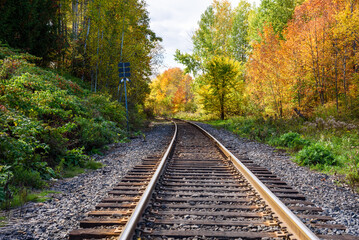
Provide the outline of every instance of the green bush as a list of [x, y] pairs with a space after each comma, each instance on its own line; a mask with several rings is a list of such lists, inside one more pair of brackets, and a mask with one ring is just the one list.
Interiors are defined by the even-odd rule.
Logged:
[[97, 162], [93, 160], [89, 160], [86, 164], [85, 167], [88, 169], [95, 170], [103, 167], [103, 164], [101, 162]]
[[12, 167], [4, 165], [6, 166], [0, 166], [0, 203], [4, 202], [5, 201], [9, 199], [5, 199], [9, 196], [7, 196], [7, 192], [9, 191], [9, 184], [12, 178], [13, 178], [13, 174], [10, 169]]
[[39, 137], [40, 140], [45, 143], [48, 147], [47, 153], [44, 157], [44, 161], [45, 159], [51, 167], [53, 167], [60, 163], [60, 157], [66, 155], [67, 148], [70, 144], [69, 143], [69, 139], [65, 137], [68, 132], [65, 130], [62, 131], [62, 128], [55, 128], [48, 126], [46, 127], [45, 127], [44, 131]]
[[111, 101], [111, 97], [107, 95], [93, 94], [88, 97], [87, 102], [88, 103], [86, 103], [92, 111], [91, 112], [91, 117], [101, 117], [108, 121], [113, 121], [120, 124], [120, 125], [124, 126], [126, 118], [125, 115], [125, 110], [123, 106], [121, 105], [116, 101]]
[[251, 118], [247, 118], [239, 117], [237, 118], [230, 119], [225, 123], [224, 124], [225, 128], [238, 134], [243, 137], [263, 142], [268, 140], [272, 138], [275, 136], [277, 131], [275, 126], [271, 124], [272, 123], [261, 118], [257, 119]]
[[129, 117], [130, 117], [129, 121], [132, 128], [133, 129], [140, 128], [144, 127], [144, 120], [146, 119], [146, 115], [145, 113], [142, 105], [136, 105], [131, 108], [135, 110], [130, 111]]
[[[14, 197], [17, 190], [25, 188], [41, 188], [46, 185], [46, 180], [57, 177], [61, 174], [72, 172], [70, 175], [83, 172], [83, 168], [99, 168], [100, 164], [89, 160], [87, 155], [99, 151], [107, 144], [122, 140], [127, 137], [125, 110], [123, 106], [116, 101], [113, 101], [110, 95], [101, 93], [92, 93], [89, 89], [89, 84], [72, 76], [58, 73], [53, 70], [39, 68], [32, 62], [38, 62], [38, 58], [11, 48], [0, 43], [0, 202], [4, 197], [4, 193], [10, 189]], [[130, 113], [130, 126], [134, 128], [143, 125], [144, 115], [141, 106], [131, 106]], [[7, 173], [14, 176], [3, 182]], [[2, 166], [6, 166], [6, 170]]]
[[85, 163], [89, 160], [89, 157], [88, 156], [84, 154], [84, 147], [76, 149], [68, 150], [65, 157], [64, 158], [64, 162], [63, 162], [65, 166], [77, 166], [84, 167]]
[[265, 119], [259, 116], [234, 117], [225, 121], [217, 120], [212, 120], [208, 123], [217, 127], [225, 128], [243, 137], [268, 143], [272, 145], [285, 147], [289, 150], [301, 150], [295, 154], [295, 161], [302, 165], [309, 165], [314, 169], [330, 174], [343, 175], [351, 186], [359, 190], [359, 160], [357, 151], [359, 144], [359, 128], [358, 119], [348, 119], [346, 112], [344, 117], [343, 114], [338, 120], [331, 117], [324, 119], [315, 116], [309, 119], [296, 118], [284, 119], [276, 119], [268, 117]]
[[48, 180], [52, 178], [56, 177], [56, 175], [54, 171], [51, 167], [48, 166], [47, 162], [32, 162], [29, 169], [33, 170], [39, 173], [41, 177], [41, 179]]
[[298, 153], [296, 157], [296, 158], [300, 165], [314, 166], [317, 165], [328, 165], [332, 166], [338, 164], [338, 162], [335, 158], [334, 154], [326, 147], [320, 144], [320, 143], [316, 143], [305, 147], [300, 151]]
[[297, 150], [301, 149], [306, 146], [308, 146], [310, 145], [310, 141], [305, 139], [301, 137], [299, 133], [293, 132], [289, 132], [282, 135], [278, 138], [273, 139], [270, 143], [274, 144], [274, 145], [286, 147], [291, 148]]
[[78, 125], [78, 138], [82, 146], [84, 146], [88, 152], [94, 148], [99, 148], [105, 145], [115, 141], [119, 139], [119, 134], [123, 131], [117, 127], [115, 123], [110, 121], [105, 121], [101, 118], [93, 119], [89, 119], [81, 117], [76, 117], [75, 121]]
[[347, 158], [349, 159], [349, 171], [347, 172], [346, 179], [350, 187], [355, 190], [359, 192], [359, 151], [357, 150], [353, 150], [347, 154]]
[[42, 188], [46, 186], [46, 182], [42, 179], [41, 175], [39, 172], [32, 169], [26, 169], [21, 166], [19, 166], [14, 168], [13, 172], [14, 172], [13, 184], [18, 186], [22, 186], [34, 188], [38, 188], [38, 189]]

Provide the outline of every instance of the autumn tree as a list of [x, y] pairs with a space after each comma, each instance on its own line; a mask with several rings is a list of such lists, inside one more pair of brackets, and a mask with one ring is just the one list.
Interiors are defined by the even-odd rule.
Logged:
[[204, 65], [204, 74], [198, 79], [197, 86], [197, 91], [201, 98], [200, 101], [203, 105], [205, 110], [209, 112], [218, 113], [221, 119], [223, 120], [227, 114], [231, 112], [231, 106], [233, 102], [237, 100], [237, 93], [241, 91], [243, 82], [240, 77], [241, 70], [241, 65], [238, 61], [222, 56], [215, 56]]
[[350, 81], [348, 77], [350, 74], [353, 65], [349, 61], [352, 50], [349, 46], [351, 45], [351, 40], [347, 41], [353, 34], [348, 32], [344, 35], [339, 33], [345, 24], [340, 23], [340, 17], [343, 13], [345, 3], [342, 1], [325, 0], [327, 1], [312, 0], [304, 3], [296, 8], [293, 20], [289, 23], [285, 46], [292, 54], [288, 57], [288, 61], [293, 64], [294, 74], [297, 80], [297, 85], [296, 85], [300, 107], [310, 112], [318, 106], [328, 107], [334, 104], [337, 112], [339, 112], [339, 108], [343, 99], [344, 104], [347, 105], [348, 88], [347, 87]]
[[357, 51], [359, 23], [358, 4], [352, 1], [316, 0], [309, 0], [296, 7], [293, 17], [289, 22], [286, 29], [283, 33], [283, 37], [278, 36], [273, 27], [271, 32], [268, 27], [264, 27], [263, 34], [259, 35], [262, 41], [252, 42], [253, 49], [247, 69], [250, 77], [248, 82], [247, 91], [251, 93], [251, 99], [258, 104], [257, 106], [267, 111], [271, 110], [279, 116], [289, 116], [293, 110], [305, 112], [309, 114], [322, 111], [341, 113], [354, 113], [359, 105], [357, 99], [358, 89], [357, 72], [358, 55]]
[[142, 105], [149, 90], [150, 77], [152, 73], [152, 61], [160, 52], [156, 50], [161, 40], [149, 27], [149, 18], [145, 2], [141, 0], [127, 0], [123, 1], [111, 0], [58, 0], [10, 1], [0, 0], [0, 22], [2, 26], [0, 30], [0, 40], [8, 42], [11, 46], [21, 48], [43, 58], [44, 62], [50, 67], [69, 72], [91, 84], [91, 90], [95, 92], [100, 90], [111, 93], [114, 98], [121, 98], [122, 88], [118, 92], [119, 82], [117, 63], [122, 62], [131, 62], [131, 82], [128, 86], [128, 94], [130, 105]]
[[86, 42], [86, 54], [84, 59], [88, 70], [88, 76], [94, 91], [101, 89], [108, 91], [115, 97], [122, 97], [124, 89], [121, 85], [118, 92], [119, 81], [117, 64], [120, 62], [130, 62], [131, 66], [131, 82], [128, 86], [128, 97], [131, 104], [142, 104], [149, 90], [148, 82], [150, 83], [152, 51], [160, 40], [149, 28], [149, 18], [143, 1], [133, 0], [122, 1], [108, 0], [94, 0], [88, 7], [88, 17], [91, 21], [88, 22], [88, 34], [82, 36], [86, 38], [83, 42]]
[[337, 65], [340, 69], [338, 73], [340, 76], [339, 89], [342, 89], [343, 100], [346, 109], [347, 109], [354, 104], [356, 96], [358, 96], [358, 85], [357, 78], [359, 69], [358, 65], [359, 55], [358, 49], [359, 43], [359, 3], [356, 1], [349, 1], [342, 11], [338, 12], [335, 17], [335, 22], [333, 28], [333, 34], [332, 36], [334, 40], [335, 55], [339, 58]]
[[179, 68], [170, 68], [159, 75], [150, 83], [151, 92], [146, 102], [146, 106], [152, 109], [156, 115], [168, 115], [176, 113], [182, 111], [193, 111], [194, 109], [192, 87], [192, 79], [190, 75], [186, 74]]
[[248, 76], [249, 74], [247, 90], [251, 95], [253, 101], [257, 103], [257, 106], [263, 110], [263, 113], [280, 117], [290, 114], [292, 111], [292, 105], [291, 105], [293, 96], [292, 91], [292, 83], [291, 78], [287, 78], [289, 74], [285, 74], [285, 58], [283, 58], [285, 51], [282, 46], [283, 42], [278, 35], [275, 34], [273, 28], [270, 26], [266, 26], [263, 31], [265, 32], [261, 36], [262, 41], [258, 42], [253, 45], [253, 49], [248, 66]]

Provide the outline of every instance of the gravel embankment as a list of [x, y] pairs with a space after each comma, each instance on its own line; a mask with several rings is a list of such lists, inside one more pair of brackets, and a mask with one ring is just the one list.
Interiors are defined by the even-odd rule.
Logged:
[[[234, 134], [222, 129], [217, 129], [206, 124], [200, 123], [198, 124], [209, 132], [227, 147], [230, 147], [232, 152], [239, 158], [245, 156], [256, 163], [267, 168], [300, 192], [307, 196], [307, 199], [312, 202], [317, 206], [323, 208], [323, 214], [331, 216], [337, 220], [333, 223], [345, 225], [347, 228], [346, 233], [353, 235], [359, 236], [359, 195], [353, 193], [349, 188], [340, 187], [335, 184], [335, 178], [328, 175], [308, 170], [308, 168], [299, 166], [290, 160], [290, 156], [285, 153], [276, 151], [273, 147], [260, 143], [241, 138]], [[320, 233], [325, 235], [329, 231], [325, 229]]]
[[107, 165], [101, 169], [90, 171], [70, 179], [60, 180], [53, 185], [51, 189], [62, 193], [55, 194], [52, 199], [42, 203], [28, 203], [21, 209], [14, 209], [4, 215], [10, 215], [8, 224], [0, 229], [0, 239], [45, 239], [66, 239], [69, 232], [73, 229], [79, 228], [78, 221], [85, 217], [85, 213], [94, 209], [95, 206], [106, 194], [127, 172], [140, 162], [142, 158], [160, 153], [166, 148], [173, 133], [172, 123], [167, 122], [155, 123], [151, 130], [145, 132], [146, 136], [146, 142], [141, 138], [134, 139], [128, 143], [124, 143], [114, 144], [104, 157], [99, 157], [97, 160]]

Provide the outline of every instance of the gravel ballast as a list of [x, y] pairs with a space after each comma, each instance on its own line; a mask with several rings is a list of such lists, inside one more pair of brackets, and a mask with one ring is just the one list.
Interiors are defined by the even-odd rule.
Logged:
[[10, 215], [7, 225], [0, 228], [0, 239], [66, 239], [69, 232], [73, 229], [79, 228], [79, 220], [83, 219], [88, 211], [93, 210], [95, 206], [100, 200], [106, 196], [106, 192], [110, 191], [119, 180], [131, 169], [136, 165], [140, 163], [142, 159], [148, 156], [158, 155], [162, 153], [168, 145], [173, 133], [173, 127], [171, 122], [155, 122], [150, 130], [145, 132], [145, 138], [136, 138], [127, 143], [123, 143], [113, 144], [104, 157], [97, 157], [97, 161], [104, 163], [106, 167], [93, 171], [89, 171], [76, 177], [57, 181], [50, 189], [62, 193], [56, 194], [48, 201], [41, 203], [28, 202], [22, 208], [14, 209], [4, 215]]
[[[289, 155], [280, 151], [276, 151], [275, 148], [262, 143], [250, 141], [223, 129], [217, 129], [207, 124], [197, 123], [216, 138], [227, 147], [231, 149], [230, 151], [240, 159], [243, 156], [247, 157], [254, 162], [268, 169], [297, 190], [305, 195], [309, 201], [313, 202], [317, 207], [321, 207], [324, 211], [323, 214], [334, 218], [335, 222], [332, 223], [345, 225], [347, 228], [346, 233], [352, 235], [359, 236], [359, 195], [354, 193], [349, 189], [335, 184], [336, 179], [332, 176], [310, 170], [306, 167], [299, 166], [291, 160]], [[319, 234], [335, 234], [341, 232], [331, 232], [327, 229], [323, 229]]]

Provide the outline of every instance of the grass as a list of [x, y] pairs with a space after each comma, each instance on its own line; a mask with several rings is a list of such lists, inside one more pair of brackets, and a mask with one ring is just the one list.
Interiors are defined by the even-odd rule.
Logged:
[[43, 190], [45, 191], [38, 192], [34, 192], [29, 194], [27, 199], [28, 201], [37, 202], [44, 202], [50, 199], [51, 199], [51, 194], [57, 194], [61, 193], [61, 192], [50, 190]]
[[359, 128], [354, 123], [343, 122], [330, 117], [326, 119], [317, 118], [310, 121], [304, 121], [300, 119], [292, 119], [288, 120], [280, 119], [268, 119], [249, 117], [237, 117], [224, 120], [211, 120], [206, 122], [218, 128], [223, 128], [232, 132], [242, 137], [266, 143], [288, 152], [292, 155], [292, 159], [300, 165], [307, 166], [313, 170], [319, 171], [328, 174], [342, 175], [342, 182], [349, 185], [354, 189], [359, 188]]
[[70, 165], [65, 168], [63, 168], [60, 172], [61, 177], [66, 178], [71, 178], [76, 176], [85, 172], [85, 169], [95, 170], [103, 167], [104, 165], [100, 162], [95, 161], [91, 159], [85, 162], [83, 166], [74, 165]]
[[[18, 188], [13, 190], [13, 195], [10, 201], [5, 201], [1, 203], [0, 208], [5, 209], [13, 208], [21, 206], [27, 202], [44, 202], [52, 197], [48, 195], [59, 193], [59, 192], [45, 189], [41, 191], [37, 190], [35, 191], [28, 188]], [[86, 162], [83, 167], [77, 166], [72, 165], [62, 169], [59, 175], [63, 178], [69, 178], [74, 177], [85, 172], [86, 169], [95, 170], [103, 167], [104, 165], [91, 159]], [[1, 225], [1, 218], [0, 220], [0, 227]]]
[[4, 216], [0, 216], [0, 227], [4, 227], [6, 225], [7, 221], [6, 217]]
[[93, 160], [91, 160], [87, 162], [85, 166], [85, 168], [89, 169], [94, 170], [101, 168], [104, 166], [101, 162], [97, 162]]
[[71, 166], [63, 170], [62, 174], [60, 175], [64, 178], [71, 178], [76, 176], [85, 172], [84, 168], [82, 168], [78, 166]]
[[50, 199], [51, 199], [51, 194], [57, 194], [61, 192], [49, 190], [37, 191], [27, 192], [30, 190], [23, 188], [15, 193], [12, 199], [8, 202], [3, 202], [1, 206], [2, 209], [5, 209], [19, 207], [23, 205], [24, 203], [29, 202], [44, 202]]
[[[11, 188], [12, 195], [11, 199], [5, 200], [0, 203], [0, 209], [7, 209], [12, 208], [19, 207], [23, 205], [27, 202], [44, 202], [52, 197], [48, 195], [59, 193], [59, 192], [46, 189], [44, 190], [33, 190], [27, 187], [17, 188], [13, 186]], [[63, 178], [69, 178], [74, 177], [85, 172], [86, 169], [95, 170], [103, 167], [104, 165], [101, 163], [95, 161], [91, 159], [86, 161], [83, 167], [70, 165], [62, 169], [58, 174]], [[46, 181], [44, 186], [48, 186]], [[0, 227], [1, 225], [1, 218], [0, 220]]]

